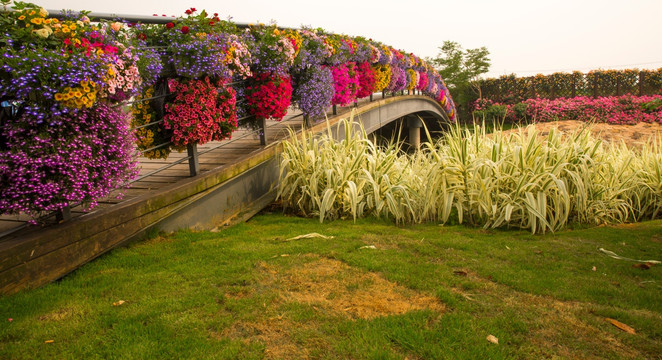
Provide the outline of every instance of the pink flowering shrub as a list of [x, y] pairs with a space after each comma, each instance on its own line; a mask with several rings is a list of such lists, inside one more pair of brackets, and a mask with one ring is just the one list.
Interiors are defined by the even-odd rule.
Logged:
[[[614, 124], [636, 124], [641, 122], [650, 123], [662, 123], [662, 111], [646, 111], [644, 105], [653, 101], [662, 99], [662, 95], [642, 96], [638, 97], [627, 95], [622, 96], [590, 98], [592, 97], [559, 98], [553, 100], [547, 99], [529, 99], [517, 104], [507, 105], [493, 102], [486, 99], [479, 99], [474, 104], [474, 115], [480, 117], [492, 114], [498, 114], [511, 121], [529, 121], [544, 122], [562, 120], [596, 121]], [[497, 108], [501, 110], [495, 112]]]
[[237, 126], [237, 120], [235, 108], [236, 102], [236, 91], [230, 87], [224, 87], [223, 80], [213, 81], [206, 77], [202, 80], [170, 80], [168, 84], [170, 92], [175, 93], [175, 100], [165, 105], [164, 128], [172, 131], [172, 141], [175, 147], [185, 146], [189, 144], [202, 144], [214, 140], [221, 140], [225, 138], [229, 138]]
[[339, 64], [331, 68], [334, 80], [335, 91], [332, 103], [335, 105], [339, 105], [344, 106], [352, 102], [357, 97], [357, 93], [359, 89], [359, 78], [355, 63], [353, 62], [348, 62], [344, 64]]
[[357, 69], [359, 81], [359, 88], [356, 97], [361, 98], [369, 96], [375, 91], [376, 80], [374, 70], [368, 62], [362, 62], [357, 65]]
[[428, 85], [428, 79], [427, 72], [423, 71], [419, 71], [418, 73], [419, 77], [419, 81], [417, 86], [416, 87], [417, 90], [426, 90]]
[[274, 73], [261, 73], [250, 79], [246, 88], [246, 93], [249, 113], [261, 119], [272, 119], [280, 121], [287, 114], [287, 110], [291, 103], [292, 93], [293, 90], [290, 77], [283, 75], [277, 75]]

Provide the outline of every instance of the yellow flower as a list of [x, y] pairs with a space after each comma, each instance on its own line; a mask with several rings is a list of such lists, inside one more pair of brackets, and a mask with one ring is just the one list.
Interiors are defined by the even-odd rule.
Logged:
[[44, 18], [48, 16], [49, 15], [48, 11], [43, 8], [40, 8], [39, 13], [40, 16]]
[[78, 27], [74, 24], [70, 24], [69, 27], [71, 30], [74, 30]]
[[35, 15], [37, 13], [33, 10], [29, 12], [29, 16]]
[[82, 86], [83, 92], [88, 93], [90, 93], [90, 88], [88, 86], [84, 86], [83, 88]]
[[22, 15], [18, 17], [18, 20], [22, 20], [21, 21], [25, 19], [26, 17], [23, 15]]
[[61, 29], [61, 30], [63, 33], [67, 33], [71, 31], [70, 30], [68, 26], [67, 25], [63, 25]]
[[55, 100], [58, 101], [62, 101], [63, 99], [63, 95], [59, 93], [56, 93], [55, 96]]
[[52, 32], [51, 30], [50, 32], [50, 28], [43, 28], [45, 29], [33, 30], [32, 33], [42, 38], [46, 38], [49, 37]]

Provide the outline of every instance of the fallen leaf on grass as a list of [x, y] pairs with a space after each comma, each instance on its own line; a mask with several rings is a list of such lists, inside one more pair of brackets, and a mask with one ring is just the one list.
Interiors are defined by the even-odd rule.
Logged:
[[542, 254], [543, 252], [540, 250], [534, 250], [534, 253], [538, 254]]
[[496, 338], [496, 337], [492, 335], [488, 335], [486, 339], [488, 339], [486, 340], [492, 343], [497, 344], [498, 344], [498, 338]]
[[54, 343], [54, 340], [47, 340], [43, 343], [49, 344]]
[[363, 246], [358, 249], [378, 249], [373, 245], [365, 245], [367, 246]]
[[596, 266], [593, 266], [592, 269], [592, 271], [597, 271], [597, 270]]
[[327, 236], [317, 233], [311, 233], [307, 234], [301, 235], [298, 236], [286, 239], [285, 241], [289, 241], [303, 239], [317, 238], [328, 239], [332, 239], [335, 237], [331, 236]]
[[467, 276], [467, 272], [462, 270], [454, 270], [453, 273], [454, 275], [461, 276]]
[[647, 270], [654, 266], [655, 264], [648, 262], [644, 263], [638, 263], [633, 265], [632, 267], [637, 268], [644, 270]]
[[113, 303], [112, 305], [115, 306], [120, 306], [124, 304], [125, 302], [124, 300], [120, 300], [118, 301]]
[[631, 327], [614, 319], [608, 318], [604, 318], [608, 321], [613, 325], [620, 329], [621, 330], [626, 332], [630, 334], [636, 334], [636, 330]]

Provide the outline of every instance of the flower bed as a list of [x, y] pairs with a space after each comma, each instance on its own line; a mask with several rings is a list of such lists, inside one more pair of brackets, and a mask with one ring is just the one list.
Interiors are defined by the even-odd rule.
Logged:
[[490, 120], [505, 120], [513, 122], [542, 122], [562, 120], [598, 121], [613, 124], [636, 124], [641, 122], [652, 123], [662, 123], [662, 108], [648, 105], [662, 102], [662, 95], [646, 96], [637, 97], [628, 95], [622, 96], [592, 98], [588, 97], [562, 98], [552, 100], [548, 99], [530, 99], [512, 105], [497, 103], [484, 99], [476, 101], [474, 105], [474, 116], [479, 119], [484, 117]]

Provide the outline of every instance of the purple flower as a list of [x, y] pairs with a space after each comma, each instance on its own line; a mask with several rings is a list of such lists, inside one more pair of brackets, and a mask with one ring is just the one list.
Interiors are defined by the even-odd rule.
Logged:
[[331, 106], [334, 93], [333, 76], [331, 71], [328, 67], [320, 65], [316, 65], [308, 68], [296, 80], [294, 96], [294, 100], [302, 111], [304, 115], [308, 116], [312, 119], [316, 119], [323, 118], [327, 109]]
[[2, 127], [0, 137], [7, 140], [7, 148], [0, 149], [0, 213], [11, 214], [23, 212], [35, 218], [41, 213], [62, 209], [70, 203], [82, 202], [90, 207], [94, 206], [97, 200], [106, 196], [114, 189], [119, 188], [137, 174], [131, 135], [128, 129], [126, 115], [119, 110], [103, 104], [92, 108], [80, 110], [75, 114], [64, 114], [55, 119], [57, 126], [51, 126], [39, 120], [37, 116], [27, 113], [15, 120], [10, 120]]

